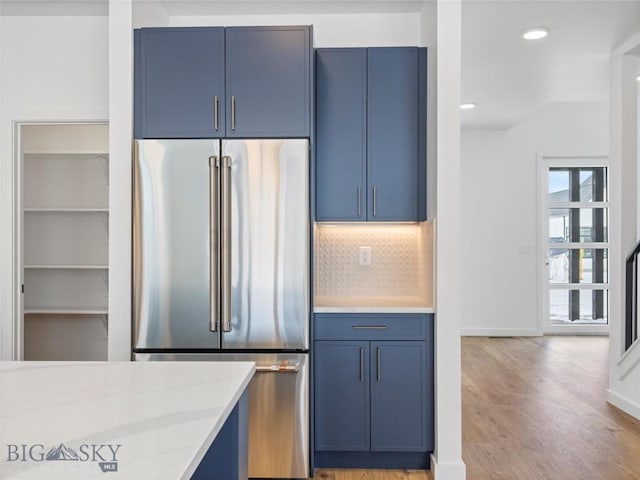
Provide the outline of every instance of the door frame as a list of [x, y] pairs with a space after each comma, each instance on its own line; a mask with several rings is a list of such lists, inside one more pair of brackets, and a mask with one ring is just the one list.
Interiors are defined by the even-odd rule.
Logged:
[[[607, 325], [549, 325], [549, 291], [548, 272], [546, 263], [548, 240], [548, 223], [545, 222], [548, 209], [547, 174], [549, 168], [554, 166], [569, 167], [606, 167], [610, 173], [609, 155], [552, 155], [537, 153], [537, 184], [536, 188], [537, 200], [537, 217], [536, 221], [537, 229], [537, 294], [538, 298], [537, 327], [540, 335], [550, 334], [555, 335], [608, 335], [610, 326], [610, 312], [611, 294], [607, 303]], [[609, 219], [609, 231], [611, 231], [610, 219], [611, 205], [608, 199]], [[607, 190], [610, 199], [609, 182], [610, 175], [607, 175]], [[606, 249], [611, 250], [611, 240], [609, 236]], [[610, 283], [611, 275], [609, 270], [609, 285]]]

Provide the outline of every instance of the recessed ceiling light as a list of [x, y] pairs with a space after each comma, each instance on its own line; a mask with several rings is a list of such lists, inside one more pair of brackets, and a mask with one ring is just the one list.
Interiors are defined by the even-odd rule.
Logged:
[[527, 40], [538, 40], [547, 37], [549, 31], [545, 28], [539, 27], [535, 27], [537, 28], [533, 28], [526, 30], [523, 34], [523, 38]]
[[475, 109], [476, 105], [475, 103], [463, 103], [461, 104], [460, 105], [460, 109], [465, 110]]

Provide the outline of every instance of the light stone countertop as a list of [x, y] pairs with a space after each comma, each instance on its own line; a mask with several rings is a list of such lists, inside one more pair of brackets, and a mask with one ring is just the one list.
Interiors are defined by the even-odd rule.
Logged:
[[427, 303], [424, 299], [417, 297], [316, 297], [314, 305], [314, 313], [435, 313], [435, 309]]
[[[63, 479], [164, 480], [189, 479], [249, 383], [255, 371], [255, 364], [251, 362], [0, 362], [0, 479], [33, 480]], [[52, 455], [63, 458], [57, 461], [46, 460], [46, 455], [53, 450]], [[113, 468], [114, 457], [117, 463], [117, 471], [102, 472], [102, 468]], [[76, 454], [76, 460], [63, 461], [65, 457], [71, 458]]]

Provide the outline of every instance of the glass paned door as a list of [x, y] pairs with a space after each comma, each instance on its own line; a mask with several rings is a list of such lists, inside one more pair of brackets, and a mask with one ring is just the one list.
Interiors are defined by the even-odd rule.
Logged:
[[546, 293], [545, 303], [546, 331], [589, 330], [584, 326], [608, 326], [608, 190], [607, 167], [602, 165], [577, 164], [573, 161], [563, 163], [559, 158], [545, 164], [545, 207], [543, 211], [545, 262], [546, 271], [544, 281]]

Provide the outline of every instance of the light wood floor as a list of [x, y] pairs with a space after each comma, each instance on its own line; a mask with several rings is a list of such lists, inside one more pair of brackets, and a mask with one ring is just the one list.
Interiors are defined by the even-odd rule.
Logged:
[[463, 458], [467, 466], [467, 478], [474, 480], [518, 479], [589, 480], [640, 480], [640, 422], [606, 403], [608, 339], [604, 337], [552, 337], [527, 338], [463, 338]]
[[[603, 337], [557, 337], [533, 338], [462, 338], [463, 392], [463, 458], [467, 466], [467, 480], [640, 480], [640, 423], [606, 403], [608, 338]], [[432, 480], [431, 472], [412, 472], [396, 470], [318, 470], [315, 478], [325, 480]]]

